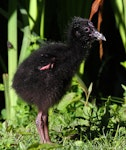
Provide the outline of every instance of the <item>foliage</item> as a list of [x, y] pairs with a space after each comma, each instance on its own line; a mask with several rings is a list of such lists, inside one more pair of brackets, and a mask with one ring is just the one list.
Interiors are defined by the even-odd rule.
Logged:
[[[27, 149], [32, 150], [49, 149], [64, 150], [68, 149], [72, 150], [76, 149], [79, 150], [83, 149], [87, 150], [98, 149], [116, 149], [120, 150], [125, 149], [126, 145], [126, 139], [125, 141], [126, 131], [126, 86], [122, 85], [124, 92], [123, 98], [111, 97], [112, 96], [104, 97], [92, 97], [91, 93], [93, 84], [91, 83], [88, 89], [79, 76], [77, 74], [73, 79], [71, 88], [63, 98], [61, 102], [57, 105], [50, 109], [49, 114], [49, 125], [51, 140], [58, 144], [40, 144], [38, 134], [36, 130], [35, 123], [35, 118], [37, 113], [37, 109], [33, 106], [30, 106], [18, 98], [14, 92], [11, 88], [12, 81], [13, 75], [17, 67], [30, 53], [38, 48], [40, 43], [42, 43], [45, 36], [45, 32], [47, 27], [45, 27], [45, 19], [47, 23], [48, 18], [47, 11], [45, 14], [45, 0], [27, 1], [15, 1], [9, 0], [9, 13], [0, 8], [0, 13], [8, 19], [8, 74], [3, 74], [3, 83], [4, 84], [0, 83], [0, 91], [5, 91], [5, 104], [6, 108], [2, 110], [2, 113], [0, 125], [0, 149], [11, 150], [25, 150]], [[57, 2], [59, 6], [62, 6], [62, 9], [59, 7], [56, 10], [58, 11], [57, 18], [57, 22], [58, 26], [60, 35], [62, 35], [64, 26], [68, 20], [74, 15], [83, 16], [89, 16], [91, 4], [92, 0], [88, 0], [77, 2], [73, 0], [73, 2], [61, 0]], [[126, 42], [125, 33], [126, 29], [125, 12], [125, 5], [124, 0], [120, 1], [112, 1], [113, 10], [115, 13], [116, 22], [120, 32], [124, 47]], [[17, 28], [22, 32], [22, 37], [21, 41], [20, 49], [18, 49], [17, 40]], [[84, 72], [84, 62], [80, 69], [81, 76]], [[17, 11], [19, 7], [19, 12], [20, 20], [17, 16]], [[97, 100], [101, 100], [101, 105], [97, 105]], [[126, 61], [120, 64], [126, 67]], [[53, 18], [53, 13], [48, 16]], [[50, 5], [54, 3], [54, 1], [50, 1]], [[15, 32], [12, 31], [15, 27]], [[21, 52], [18, 55], [17, 52]], [[34, 31], [38, 31], [37, 33]]]
[[[122, 88], [124, 89], [124, 93], [123, 94], [125, 102], [126, 100], [126, 85], [123, 85], [122, 83]], [[122, 62], [121, 61], [121, 65], [126, 69], [126, 61]]]
[[[73, 107], [74, 103], [67, 106], [68, 108], [66, 108], [67, 112], [64, 112], [57, 110], [57, 108], [50, 110], [50, 133], [52, 141], [59, 144], [40, 144], [38, 143], [39, 139], [38, 134], [36, 130], [35, 124], [32, 120], [28, 118], [27, 120], [28, 122], [24, 119], [25, 123], [29, 124], [26, 126], [18, 126], [18, 124], [11, 123], [5, 122], [0, 124], [0, 129], [1, 127], [0, 134], [0, 148], [3, 149], [30, 149], [34, 149], [38, 150], [43, 149], [64, 149], [62, 150], [71, 149], [93, 149], [91, 148], [99, 149], [103, 148], [120, 149], [124, 149], [126, 145], [125, 137], [126, 135], [126, 131], [125, 127], [121, 126], [120, 122], [124, 123], [124, 121], [120, 121], [120, 115], [118, 115], [118, 112], [120, 112], [120, 108], [116, 105], [111, 105], [112, 109], [109, 109], [109, 110], [111, 114], [112, 118], [108, 124], [107, 132], [104, 131], [106, 131], [106, 127], [104, 126], [100, 126], [102, 121], [103, 121], [102, 117], [105, 117], [105, 106], [104, 106], [100, 109], [99, 109], [95, 107], [95, 105], [93, 108], [91, 103], [86, 109], [85, 111], [82, 107], [77, 107], [75, 111], [75, 105], [74, 107]], [[74, 109], [71, 113], [69, 111], [69, 107], [74, 108]], [[78, 105], [76, 104], [81, 105], [81, 102], [75, 102], [76, 107]], [[94, 115], [90, 118], [91, 113], [92, 114]], [[26, 117], [22, 116], [22, 119]], [[94, 110], [91, 112], [92, 108]], [[102, 111], [102, 116], [101, 114]]]
[[[39, 2], [35, 1], [29, 1], [25, 6], [27, 7], [22, 7], [21, 0], [19, 3], [20, 4], [19, 11], [22, 18], [19, 20], [17, 13], [18, 10], [18, 2], [16, 1], [9, 0], [8, 5], [8, 12], [7, 12], [1, 8], [0, 9], [0, 13], [8, 19], [8, 40], [7, 44], [8, 50], [8, 73], [4, 74], [3, 75], [3, 85], [1, 84], [0, 88], [1, 92], [4, 88], [5, 97], [6, 117], [6, 119], [11, 120], [9, 119], [13, 120], [16, 112], [15, 111], [14, 107], [16, 107], [18, 99], [18, 98], [11, 86], [12, 86], [13, 77], [18, 65], [27, 57], [29, 56], [31, 52], [31, 48], [30, 44], [35, 41], [36, 43], [39, 36], [34, 36], [34, 39], [31, 32], [34, 27], [36, 24], [40, 24], [40, 35], [42, 40], [44, 36], [44, 0], [42, 1], [40, 0]], [[21, 50], [18, 50], [18, 28], [23, 32], [23, 36], [22, 41]], [[37, 44], [33, 43], [32, 46], [35, 46], [32, 48], [38, 48], [38, 42]], [[43, 7], [43, 8], [38, 7], [41, 3]], [[41, 18], [40, 16], [38, 21], [38, 18], [39, 14], [41, 14]], [[32, 11], [33, 9], [34, 7], [34, 12]], [[17, 53], [20, 51], [20, 54]], [[19, 56], [19, 61], [18, 58], [18, 54]], [[28, 6], [29, 4], [29, 8], [28, 10]], [[36, 39], [33, 41], [31, 40]]]
[[34, 149], [38, 150], [43, 149], [53, 149], [60, 150], [58, 149], [64, 150], [69, 149], [73, 150], [74, 149], [93, 149], [91, 148], [98, 149], [104, 148], [106, 149], [111, 147], [111, 149], [123, 149], [126, 145], [125, 137], [126, 135], [126, 130], [125, 126], [126, 120], [126, 105], [122, 100], [122, 104], [115, 103], [113, 97], [108, 97], [104, 103], [99, 108], [96, 104], [96, 99], [90, 96], [89, 102], [86, 102], [84, 95], [84, 91], [75, 78], [72, 85], [71, 89], [63, 98], [61, 102], [57, 105], [50, 109], [49, 114], [49, 127], [51, 139], [55, 144], [39, 144], [39, 139], [37, 131], [35, 125], [35, 118], [37, 111], [35, 107], [27, 105], [25, 102], [19, 101], [17, 107], [15, 108], [17, 113], [16, 116], [17, 120], [13, 121], [6, 121], [0, 124], [0, 149], [25, 149], [34, 150]]
[[126, 53], [126, 0], [122, 0], [122, 1], [117, 0], [113, 1], [111, 0], [111, 4], [112, 4], [115, 17], [117, 26], [120, 32], [120, 33], [122, 40], [125, 50]]

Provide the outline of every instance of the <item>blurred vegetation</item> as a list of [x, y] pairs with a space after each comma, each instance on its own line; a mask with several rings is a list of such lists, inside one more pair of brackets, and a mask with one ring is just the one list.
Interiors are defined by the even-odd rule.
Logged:
[[[89, 18], [91, 7], [93, 0], [79, 0], [77, 3], [76, 0], [57, 0], [53, 1], [45, 0], [17, 0], [0, 1], [0, 19], [1, 23], [0, 34], [0, 72], [1, 76], [0, 81], [0, 97], [1, 103], [0, 107], [1, 111], [0, 120], [0, 149], [70, 149], [102, 149], [100, 148], [106, 149], [112, 147], [112, 149], [123, 149], [126, 145], [125, 135], [126, 121], [126, 59], [126, 0], [110, 0], [104, 0], [102, 14], [101, 32], [106, 36], [107, 42], [103, 44], [103, 55], [102, 60], [99, 56], [99, 47], [98, 43], [95, 43], [92, 49], [89, 58], [87, 58], [86, 62], [81, 65], [81, 68], [78, 73], [82, 76], [77, 75], [73, 78], [70, 90], [67, 93], [59, 104], [50, 109], [49, 114], [49, 125], [51, 138], [53, 142], [58, 143], [53, 145], [39, 144], [39, 138], [35, 128], [34, 121], [38, 110], [34, 106], [30, 106], [21, 100], [15, 93], [11, 87], [13, 76], [19, 64], [35, 50], [38, 49], [41, 44], [46, 41], [65, 41], [65, 32], [69, 22], [73, 16], [79, 16]], [[98, 20], [98, 12], [93, 16], [92, 20], [97, 27]]]

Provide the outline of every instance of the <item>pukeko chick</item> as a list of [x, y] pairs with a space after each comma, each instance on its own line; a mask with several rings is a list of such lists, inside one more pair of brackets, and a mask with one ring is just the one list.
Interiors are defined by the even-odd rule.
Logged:
[[100, 33], [96, 30], [92, 22], [87, 19], [85, 19], [78, 17], [74, 17], [68, 29], [67, 35], [67, 39], [65, 43], [51, 43], [44, 46], [39, 49], [31, 54], [19, 67], [14, 77], [12, 86], [20, 97], [29, 103], [35, 104], [38, 108], [38, 114], [36, 120], [36, 124], [38, 132], [40, 136], [41, 142], [45, 143], [50, 141], [48, 130], [48, 108], [59, 102], [62, 97], [65, 93], [71, 82], [71, 80], [77, 69], [82, 61], [89, 52], [92, 43], [96, 40], [104, 40], [105, 42], [105, 37]]

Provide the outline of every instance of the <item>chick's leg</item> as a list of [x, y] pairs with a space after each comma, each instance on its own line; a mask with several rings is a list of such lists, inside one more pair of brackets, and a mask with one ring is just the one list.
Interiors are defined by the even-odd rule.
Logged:
[[42, 111], [39, 111], [37, 116], [36, 119], [36, 125], [38, 132], [40, 136], [40, 140], [42, 143], [46, 143], [46, 141], [44, 133], [44, 122], [42, 118], [42, 114], [43, 116]]
[[51, 142], [49, 137], [48, 124], [48, 115], [43, 115], [42, 117], [44, 124], [44, 134], [46, 142], [50, 143]]

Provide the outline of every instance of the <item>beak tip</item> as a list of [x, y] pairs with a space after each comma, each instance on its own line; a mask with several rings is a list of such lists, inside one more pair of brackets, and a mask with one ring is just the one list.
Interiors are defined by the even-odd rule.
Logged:
[[97, 41], [98, 40], [106, 41], [106, 39], [104, 35], [100, 33], [97, 37]]
[[101, 33], [97, 31], [96, 30], [93, 34], [93, 35], [96, 39], [97, 40], [101, 40], [106, 41], [106, 40], [105, 36]]
[[105, 35], [104, 37], [103, 34], [101, 40], [106, 41]]
[[102, 33], [101, 35], [101, 40], [106, 41], [106, 39], [104, 35]]

